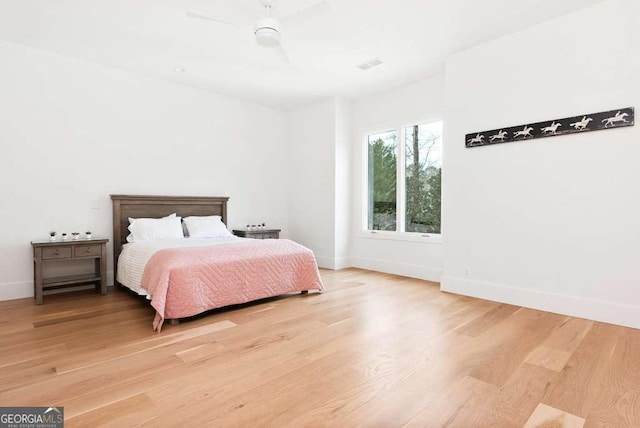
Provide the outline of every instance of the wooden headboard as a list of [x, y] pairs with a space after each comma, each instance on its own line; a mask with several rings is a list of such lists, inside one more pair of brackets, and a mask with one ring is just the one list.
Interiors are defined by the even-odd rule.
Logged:
[[126, 238], [129, 233], [128, 229], [129, 223], [128, 218], [159, 218], [175, 213], [180, 217], [220, 215], [223, 222], [227, 225], [227, 205], [228, 197], [202, 197], [174, 196], [124, 195], [111, 195], [113, 210], [113, 245], [114, 267], [114, 282], [117, 282], [117, 261], [123, 246], [126, 242]]

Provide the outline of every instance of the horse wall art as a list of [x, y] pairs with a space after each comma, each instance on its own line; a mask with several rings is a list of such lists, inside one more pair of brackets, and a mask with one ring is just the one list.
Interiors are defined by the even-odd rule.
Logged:
[[468, 133], [465, 137], [465, 147], [473, 147], [510, 142], [531, 140], [541, 138], [599, 130], [610, 129], [634, 125], [634, 107], [628, 107], [609, 111], [576, 116], [567, 118], [502, 128], [481, 132]]

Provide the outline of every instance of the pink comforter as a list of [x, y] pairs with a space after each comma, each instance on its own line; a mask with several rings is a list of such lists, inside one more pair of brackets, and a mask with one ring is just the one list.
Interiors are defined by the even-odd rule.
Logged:
[[163, 249], [154, 254], [145, 267], [141, 286], [151, 295], [151, 304], [156, 310], [156, 316], [153, 324], [154, 330], [160, 331], [164, 319], [174, 319], [192, 316], [208, 310], [234, 304], [238, 304], [291, 292], [317, 289], [324, 290], [312, 251], [303, 246], [292, 241], [281, 239], [249, 240], [241, 242], [202, 247]]

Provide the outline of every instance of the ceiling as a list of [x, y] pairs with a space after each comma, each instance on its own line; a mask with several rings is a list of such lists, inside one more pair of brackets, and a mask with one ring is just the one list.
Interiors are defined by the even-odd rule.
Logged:
[[[398, 0], [389, 1], [328, 0], [328, 12], [297, 20], [282, 30], [283, 43], [291, 63], [286, 64], [270, 49], [257, 47], [251, 31], [232, 26], [188, 17], [186, 12], [191, 11], [251, 26], [266, 11], [258, 0], [0, 0], [0, 39], [146, 75], [275, 107], [289, 109], [329, 96], [358, 98], [442, 72], [445, 59], [451, 53], [596, 3], [602, 0]], [[273, 17], [284, 17], [297, 14], [320, 0], [274, 0]], [[377, 56], [383, 61], [383, 65], [364, 71], [356, 66]]]

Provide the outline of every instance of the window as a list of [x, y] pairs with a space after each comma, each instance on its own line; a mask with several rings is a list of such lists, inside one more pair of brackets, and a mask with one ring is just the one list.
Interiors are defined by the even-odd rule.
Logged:
[[390, 129], [367, 135], [367, 174], [366, 187], [367, 202], [366, 229], [373, 231], [404, 232], [426, 234], [440, 234], [441, 212], [442, 133], [443, 129], [442, 120]]
[[368, 136], [368, 171], [369, 205], [368, 228], [372, 230], [396, 231], [397, 197], [397, 131], [393, 130]]

